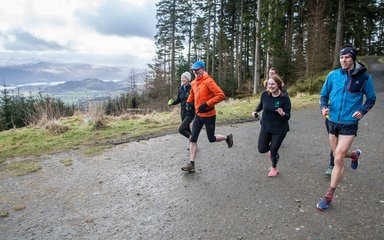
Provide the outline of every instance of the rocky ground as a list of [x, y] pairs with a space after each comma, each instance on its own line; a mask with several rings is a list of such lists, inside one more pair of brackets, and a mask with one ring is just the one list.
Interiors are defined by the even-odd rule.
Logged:
[[[234, 133], [235, 146], [229, 150], [225, 143], [209, 143], [204, 132], [200, 135], [196, 165], [198, 170], [193, 174], [186, 174], [179, 169], [188, 161], [188, 140], [176, 133], [146, 140], [117, 145], [96, 156], [85, 156], [80, 149], [38, 158], [43, 170], [21, 177], [7, 178], [0, 181], [0, 210], [9, 210], [9, 216], [0, 219], [0, 239], [384, 239], [384, 167], [383, 163], [384, 151], [384, 93], [384, 65], [371, 63], [370, 70], [374, 75], [378, 99], [375, 107], [360, 122], [358, 136], [352, 145], [364, 151], [358, 170], [352, 170], [348, 160], [343, 180], [337, 190], [333, 205], [327, 212], [319, 212], [315, 207], [329, 186], [329, 178], [324, 175], [328, 162], [329, 150], [324, 122], [317, 108], [293, 111], [290, 123], [291, 130], [284, 142], [280, 152], [281, 160], [279, 164], [280, 174], [275, 178], [267, 178], [270, 161], [267, 156], [257, 153], [257, 138], [260, 128], [259, 121], [217, 127], [217, 133]], [[70, 159], [74, 163], [67, 167], [60, 161]], [[17, 212], [15, 205], [26, 206]]]

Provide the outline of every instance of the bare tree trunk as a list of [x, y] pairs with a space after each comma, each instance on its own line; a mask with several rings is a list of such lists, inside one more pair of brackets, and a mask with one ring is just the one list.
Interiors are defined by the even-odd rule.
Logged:
[[309, 8], [314, 10], [309, 14], [308, 19], [306, 24], [308, 29], [307, 32], [307, 39], [305, 47], [305, 51], [307, 56], [306, 63], [306, 78], [310, 80], [309, 85], [309, 90], [312, 90], [313, 82], [315, 75], [322, 71], [326, 69], [327, 64], [329, 61], [329, 56], [327, 44], [329, 40], [328, 34], [330, 30], [324, 24], [324, 20], [326, 17], [326, 11], [327, 7], [325, 2], [322, 0], [314, 0], [309, 4]]
[[171, 72], [169, 73], [171, 74], [170, 79], [170, 95], [174, 95], [174, 87], [176, 76], [176, 26], [175, 7], [175, 2], [172, 7], [173, 8], [171, 17], [172, 19], [172, 32], [171, 41], [172, 39], [171, 45], [170, 68]]
[[240, 5], [241, 5], [240, 10], [241, 8], [241, 12], [240, 17], [241, 15], [240, 24], [240, 30], [237, 38], [238, 40], [237, 49], [238, 47], [237, 56], [237, 86], [238, 90], [241, 90], [241, 78], [242, 68], [241, 70], [242, 63], [242, 56], [243, 34], [243, 30], [244, 12], [244, 0], [241, 0]]
[[287, 25], [286, 44], [286, 50], [288, 59], [291, 64], [292, 60], [292, 48], [293, 30], [293, 7], [292, 0], [289, 0], [287, 6], [288, 4], [287, 21]]
[[173, 32], [172, 41], [171, 57], [170, 61], [171, 61], [170, 65], [171, 70], [170, 83], [170, 94], [173, 95], [174, 95], [174, 90], [173, 86], [175, 82], [176, 62], [175, 64], [176, 59], [175, 54], [175, 32]]
[[336, 68], [339, 64], [339, 51], [341, 47], [341, 44], [343, 40], [343, 27], [344, 23], [343, 19], [344, 13], [344, 0], [339, 0], [338, 13], [337, 26], [336, 35], [335, 48], [334, 55], [333, 68]]
[[206, 69], [209, 69], [210, 65], [209, 67], [210, 62], [209, 60], [210, 56], [209, 52], [211, 29], [211, 18], [212, 2], [213, 1], [209, 0], [207, 4], [209, 9], [208, 12], [208, 29], [206, 43]]
[[235, 62], [237, 54], [237, 41], [238, 31], [236, 28], [236, 18], [233, 14], [231, 17], [231, 23], [230, 28], [234, 30], [233, 31], [230, 35], [229, 40], [230, 38], [230, 47], [229, 62], [229, 69], [227, 69], [228, 63], [228, 62], [225, 61], [225, 71], [229, 70], [230, 73], [232, 77], [231, 81], [227, 78], [226, 79], [227, 82], [232, 81], [235, 78], [236, 68]]
[[[271, 50], [271, 46], [272, 45], [268, 44], [266, 55], [266, 65], [264, 71], [265, 69], [265, 78], [269, 77], [268, 76], [268, 72], [271, 64], [271, 58], [270, 54]], [[272, 8], [272, 4], [270, 1], [268, 8], [268, 31], [270, 34], [272, 29], [271, 29], [273, 14], [271, 14], [275, 11]]]
[[191, 13], [189, 23], [190, 23], [189, 27], [188, 46], [188, 66], [191, 66], [191, 53], [192, 37], [192, 19], [193, 15]]
[[378, 55], [382, 55], [384, 54], [383, 50], [384, 44], [384, 37], [383, 39], [384, 33], [384, 20], [383, 15], [380, 20], [378, 25], [382, 27], [379, 27], [378, 30], [378, 38], [377, 51], [376, 51]]
[[[169, 81], [169, 79], [167, 75], [167, 65], [168, 59], [167, 61], [168, 55], [169, 54], [165, 54], [163, 57], [164, 61], [163, 59], [163, 76], [164, 82], [168, 84], [169, 89], [168, 93], [169, 95], [167, 96], [172, 96], [171, 91], [172, 91], [172, 87]], [[165, 48], [167, 47], [165, 46], [164, 46]]]
[[223, 74], [223, 63], [224, 59], [223, 48], [223, 24], [224, 26], [223, 19], [223, 14], [224, 16], [222, 5], [223, 4], [221, 0], [220, 14], [219, 19], [219, 23], [220, 35], [219, 33], [220, 38], [218, 41], [220, 42], [219, 47], [219, 60], [218, 73], [218, 77], [219, 81], [221, 81]]
[[260, 38], [259, 34], [260, 30], [260, 16], [261, 0], [258, 0], [257, 2], [256, 19], [257, 17], [256, 26], [256, 43], [254, 56], [255, 56], [254, 76], [253, 91], [253, 95], [256, 95], [257, 92], [260, 79], [260, 70], [259, 72], [260, 64]]
[[216, 17], [217, 11], [216, 11], [217, 9], [216, 0], [214, 0], [213, 6], [214, 12], [214, 17], [213, 22], [214, 20], [213, 27], [213, 39], [212, 55], [211, 60], [212, 58], [211, 65], [211, 70], [210, 72], [211, 76], [214, 76], [215, 62], [216, 43], [216, 34], [217, 36], [216, 27], [217, 21]]

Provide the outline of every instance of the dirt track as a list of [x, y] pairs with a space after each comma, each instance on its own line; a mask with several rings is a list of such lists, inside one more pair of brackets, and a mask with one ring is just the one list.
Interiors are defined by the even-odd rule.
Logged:
[[[374, 108], [360, 122], [358, 135], [353, 146], [363, 149], [363, 156], [358, 169], [354, 171], [347, 164], [343, 180], [337, 190], [333, 206], [325, 213], [316, 210], [315, 205], [326, 191], [330, 179], [324, 175], [328, 162], [328, 144], [323, 120], [317, 109], [305, 109], [291, 112], [290, 130], [280, 152], [279, 177], [271, 179], [267, 177], [270, 160], [257, 152], [257, 137], [260, 127], [258, 121], [217, 127], [217, 133], [234, 133], [235, 146], [229, 150], [224, 143], [208, 143], [204, 131], [200, 136], [198, 153], [196, 162], [197, 170], [195, 174], [185, 174], [179, 168], [188, 161], [187, 140], [177, 133], [147, 140], [118, 145], [95, 157], [84, 157], [79, 150], [41, 157], [40, 161], [43, 170], [29, 175], [1, 180], [0, 184], [0, 210], [9, 210], [9, 217], [0, 218], [0, 239], [384, 239], [384, 166], [383, 162], [384, 154], [384, 66], [371, 64], [370, 69], [374, 76], [378, 99]], [[68, 168], [59, 162], [64, 159], [72, 159], [74, 164]], [[27, 207], [20, 211], [13, 210], [12, 204], [23, 204]]]

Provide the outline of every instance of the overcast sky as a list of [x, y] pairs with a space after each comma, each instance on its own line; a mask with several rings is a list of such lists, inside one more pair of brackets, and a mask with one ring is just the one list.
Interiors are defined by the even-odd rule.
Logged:
[[151, 63], [155, 53], [154, 36], [156, 32], [155, 26], [156, 22], [155, 15], [156, 11], [155, 0], [2, 0], [0, 11], [0, 65], [23, 63], [39, 60], [47, 61], [87, 63], [102, 65], [125, 65], [137, 67], [145, 67], [147, 63]]

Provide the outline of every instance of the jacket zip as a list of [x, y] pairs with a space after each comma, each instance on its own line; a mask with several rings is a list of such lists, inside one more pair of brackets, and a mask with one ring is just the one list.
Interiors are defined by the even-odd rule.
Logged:
[[[347, 72], [347, 76], [346, 79], [344, 79], [343, 89], [341, 102], [338, 116], [338, 123], [340, 123], [340, 120], [342, 112], [342, 108], [344, 104], [345, 96], [345, 90], [346, 88], [348, 86], [349, 72], [350, 71], [346, 71]], [[346, 82], [347, 84], [347, 85], [346, 87]]]

